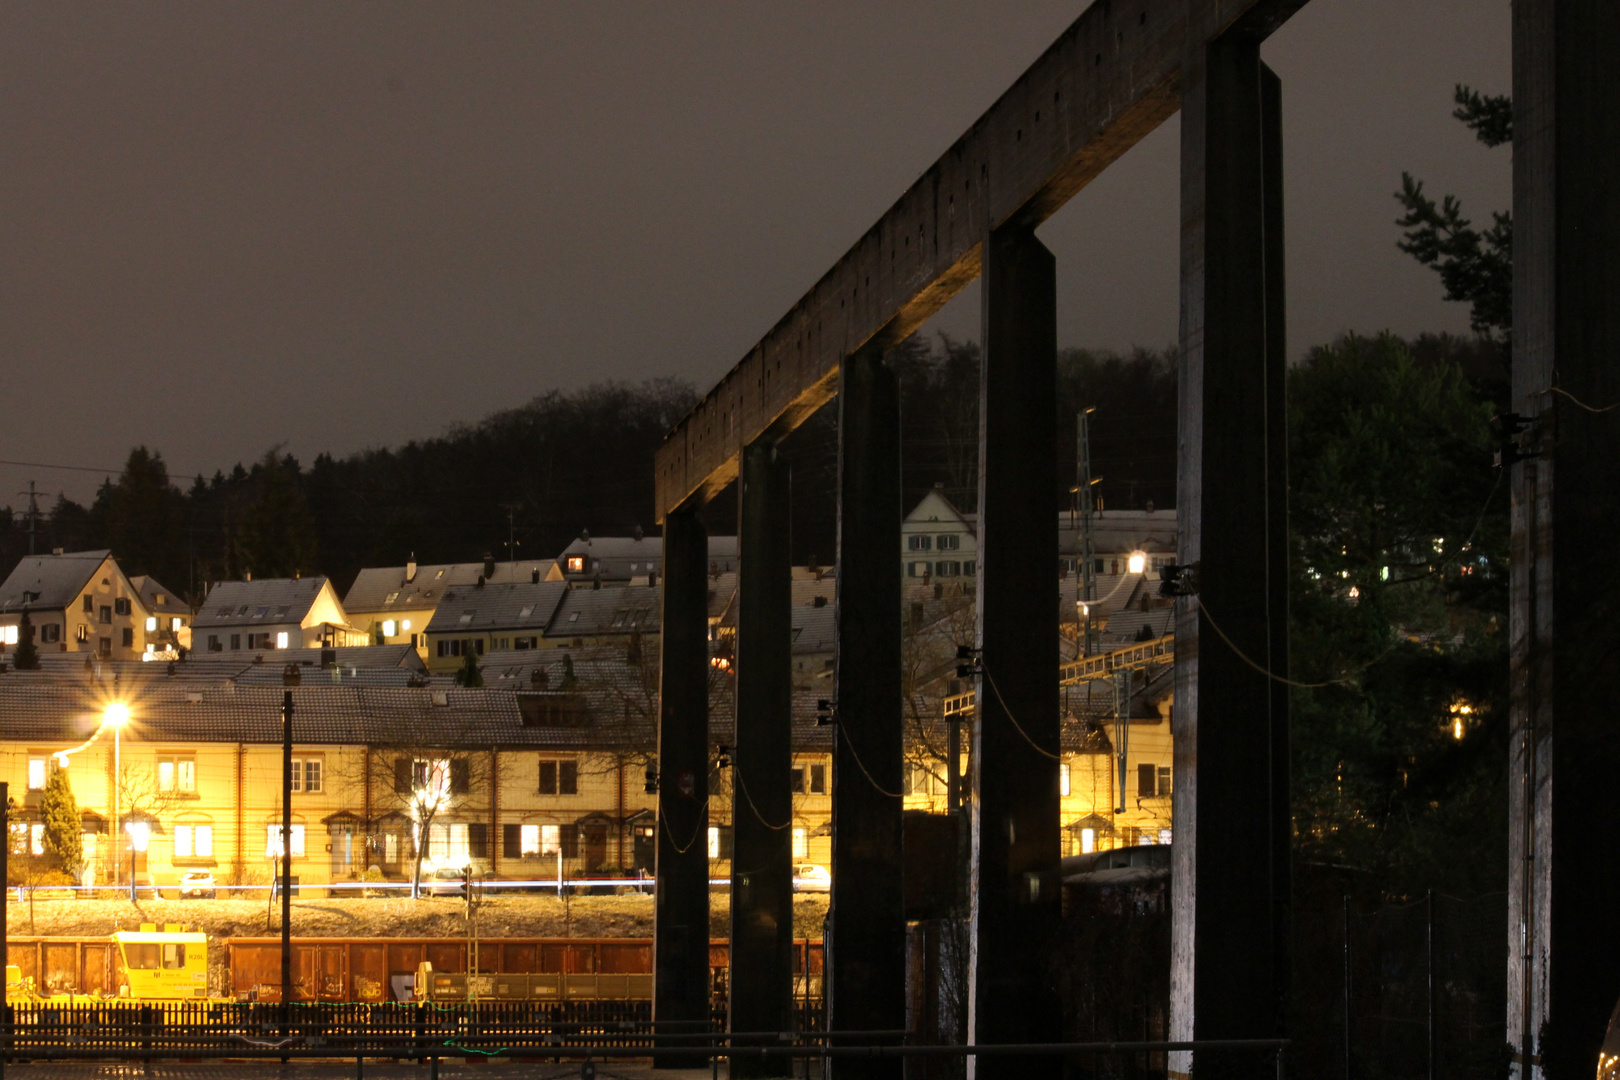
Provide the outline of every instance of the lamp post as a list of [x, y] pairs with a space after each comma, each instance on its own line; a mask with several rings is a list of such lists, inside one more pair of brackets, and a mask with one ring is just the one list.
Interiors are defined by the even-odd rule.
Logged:
[[137, 898], [137, 882], [136, 865], [138, 854], [143, 853], [147, 850], [150, 834], [150, 827], [145, 821], [130, 821], [125, 829], [130, 839], [131, 853], [130, 851], [131, 867], [129, 887], [130, 900], [133, 904]]
[[[121, 702], [115, 701], [105, 708], [103, 722], [114, 729], [115, 753], [112, 804], [113, 815], [108, 833], [110, 842], [119, 835], [121, 829], [119, 804], [121, 781], [121, 730], [130, 718], [129, 708]], [[112, 860], [112, 883], [116, 887], [121, 862], [120, 853], [114, 850]], [[133, 869], [131, 879], [133, 901]]]

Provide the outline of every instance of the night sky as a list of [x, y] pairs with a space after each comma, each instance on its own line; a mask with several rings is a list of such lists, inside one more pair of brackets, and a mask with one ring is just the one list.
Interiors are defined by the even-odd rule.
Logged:
[[[101, 3], [51, 2], [0, 6], [0, 459], [116, 468], [136, 442], [162, 450], [174, 473], [214, 472], [281, 444], [304, 460], [433, 435], [551, 388], [675, 373], [707, 389], [1086, 6], [1052, 0], [772, 3]], [[1345, 329], [1467, 332], [1467, 310], [1440, 302], [1438, 280], [1395, 249], [1395, 191], [1404, 168], [1461, 197], [1476, 221], [1509, 204], [1509, 150], [1486, 151], [1449, 115], [1454, 82], [1505, 94], [1511, 78], [1508, 0], [1314, 0], [1265, 47], [1284, 87], [1290, 352], [1297, 354]], [[1174, 118], [1068, 205], [1041, 233], [1059, 257], [1060, 345], [1169, 345], [1176, 335], [1177, 124]], [[89, 499], [101, 475], [0, 465], [0, 506], [35, 478], [44, 491]], [[977, 290], [968, 290], [935, 321], [950, 334], [976, 336]]]

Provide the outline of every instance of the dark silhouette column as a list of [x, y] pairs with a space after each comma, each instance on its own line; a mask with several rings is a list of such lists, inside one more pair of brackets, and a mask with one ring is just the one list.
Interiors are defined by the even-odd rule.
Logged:
[[[1194, 51], [1183, 68], [1182, 143], [1182, 335], [1178, 501], [1181, 564], [1198, 563], [1198, 595], [1177, 601], [1176, 639], [1172, 990], [1172, 1039], [1223, 1039], [1280, 1037], [1286, 1012], [1290, 892], [1287, 687], [1245, 663], [1212, 627], [1212, 620], [1248, 658], [1280, 677], [1287, 673], [1285, 354], [1281, 214], [1280, 84], [1259, 59], [1259, 39], [1227, 37]], [[1270, 1055], [1224, 1053], [1198, 1057], [1199, 1077], [1275, 1075]], [[1170, 1069], [1187, 1073], [1187, 1055], [1177, 1054]]]
[[[1612, 190], [1620, 149], [1620, 70], [1613, 58], [1620, 36], [1620, 8], [1604, 0], [1514, 0], [1513, 411], [1528, 423], [1511, 457], [1512, 537], [1510, 572], [1511, 716], [1508, 1039], [1520, 1055], [1516, 1076], [1576, 1077], [1592, 1074], [1610, 1012], [1620, 994], [1620, 865], [1613, 855], [1620, 817], [1612, 776], [1620, 741], [1609, 671], [1620, 648], [1620, 573], [1613, 540], [1620, 532], [1620, 407], [1620, 381], [1620, 209]], [[1541, 1070], [1523, 1072], [1525, 1053]]]
[[[837, 576], [836, 728], [832, 794], [833, 847], [826, 976], [829, 1030], [897, 1030], [905, 1028], [905, 919], [902, 883], [902, 804], [901, 495], [898, 386], [894, 372], [876, 355], [862, 353], [844, 360], [839, 381], [839, 478]], [[901, 1058], [833, 1060], [833, 1072], [839, 1079], [900, 1077]]]
[[[730, 1030], [734, 1032], [780, 1032], [792, 1029], [792, 955], [793, 921], [791, 855], [791, 623], [790, 470], [773, 445], [761, 442], [744, 448], [741, 465], [735, 746], [733, 756], [730, 982]], [[743, 1057], [731, 1060], [732, 1077], [789, 1076], [792, 1062], [786, 1056]]]
[[[971, 767], [975, 799], [971, 861], [972, 933], [969, 1015], [972, 1042], [1059, 1042], [1060, 1022], [1054, 948], [1059, 916], [1058, 638], [1054, 621], [1058, 549], [1055, 484], [1055, 260], [1027, 229], [1008, 228], [992, 233], [985, 242], [982, 279], [984, 353], [981, 372], [977, 636], [984, 672], [979, 681]], [[1060, 1075], [1060, 1058], [1047, 1057], [970, 1059], [972, 1075], [1028, 1078]]]
[[[656, 853], [654, 1019], [661, 1031], [695, 1033], [710, 1019], [709, 963], [709, 894], [707, 849], [708, 749], [707, 536], [694, 511], [674, 511], [666, 517], [663, 540], [662, 659], [660, 675], [658, 831]], [[678, 1055], [654, 1056], [656, 1067], [690, 1067], [695, 1059]]]

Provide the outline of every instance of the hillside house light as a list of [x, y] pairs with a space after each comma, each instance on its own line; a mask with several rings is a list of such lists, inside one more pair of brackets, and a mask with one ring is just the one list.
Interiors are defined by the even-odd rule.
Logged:
[[1144, 572], [1146, 561], [1146, 557], [1144, 553], [1140, 551], [1134, 551], [1128, 557], [1128, 572], [1132, 574], [1140, 574]]

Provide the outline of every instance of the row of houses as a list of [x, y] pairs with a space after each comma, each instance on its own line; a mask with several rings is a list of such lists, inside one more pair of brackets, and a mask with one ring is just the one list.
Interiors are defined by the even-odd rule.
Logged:
[[[154, 583], [124, 577], [107, 551], [27, 559], [0, 590], [0, 620], [27, 605], [37, 628], [55, 618], [98, 626], [105, 607], [116, 621], [87, 648], [40, 648], [40, 672], [8, 671], [0, 652], [0, 775], [23, 795], [14, 846], [23, 853], [38, 845], [37, 803], [52, 770], [65, 769], [84, 813], [88, 877], [97, 881], [136, 873], [166, 886], [187, 869], [206, 865], [224, 882], [265, 880], [279, 820], [280, 696], [287, 668], [297, 670], [294, 873], [312, 884], [355, 878], [371, 867], [394, 878], [407, 874], [419, 849], [431, 865], [468, 865], [511, 878], [561, 863], [569, 874], [649, 869], [656, 824], [646, 774], [654, 771], [661, 553], [656, 537], [581, 538], [556, 560], [395, 567], [363, 571], [342, 601], [325, 577], [217, 583], [199, 609], [149, 621], [174, 599]], [[1076, 682], [1063, 690], [1062, 810], [1066, 852], [1170, 838], [1170, 680], [1164, 667], [1143, 676], [1121, 703], [1110, 683]], [[908, 809], [949, 811], [951, 726], [962, 724], [957, 790], [971, 792], [971, 691], [956, 675], [956, 648], [973, 640], [974, 597], [969, 576], [931, 568], [905, 578], [906, 758], [904, 801]], [[831, 726], [819, 722], [817, 702], [834, 696], [836, 576], [827, 568], [796, 567], [792, 577], [794, 856], [823, 864], [830, 857]], [[1171, 610], [1158, 596], [1153, 564], [1105, 556], [1086, 604], [1061, 568], [1054, 591], [1056, 648], [1070, 660], [1087, 646], [1103, 652], [1168, 633]], [[736, 539], [716, 537], [710, 546], [711, 741], [715, 748], [708, 850], [722, 874], [729, 854], [730, 779], [719, 748], [730, 743], [732, 660], [736, 615]], [[905, 536], [928, 538], [928, 552], [972, 553], [972, 521], [936, 493], [918, 505]], [[1162, 539], [1163, 521], [1126, 518], [1117, 544], [1139, 554]], [[485, 685], [463, 688], [454, 677], [471, 656]], [[127, 704], [129, 722], [109, 729], [107, 705]], [[151, 840], [143, 853], [130, 851], [132, 823]]]
[[[394, 880], [409, 878], [419, 849], [427, 867], [465, 865], [505, 878], [651, 871], [655, 831], [658, 650], [624, 641], [578, 648], [490, 651], [483, 658], [484, 687], [467, 688], [428, 668], [411, 645], [292, 649], [267, 654], [195, 653], [165, 664], [44, 654], [40, 671], [0, 673], [0, 774], [16, 797], [12, 849], [22, 855], [42, 851], [41, 799], [52, 772], [64, 769], [82, 813], [86, 881], [175, 884], [186, 870], [209, 869], [220, 883], [266, 883], [279, 847], [282, 701], [289, 666], [298, 673], [294, 687], [293, 872], [306, 885], [357, 880], [371, 868]], [[1062, 731], [1062, 825], [1066, 852], [1170, 839], [1170, 681], [1165, 667], [1134, 689], [1123, 717], [1107, 685], [1068, 687]], [[948, 811], [950, 701], [964, 694], [954, 668], [955, 645], [972, 622], [972, 597], [920, 585], [908, 589], [905, 807]], [[819, 722], [818, 705], [832, 687], [820, 639], [800, 633], [794, 647], [792, 844], [796, 859], [829, 862], [833, 727]], [[717, 876], [729, 873], [732, 777], [723, 748], [733, 742], [733, 681], [725, 633], [712, 644], [708, 850]], [[802, 570], [796, 588], [808, 631], [825, 612], [830, 578]], [[1144, 582], [1121, 584], [1118, 637], [1157, 613], [1129, 606]], [[966, 722], [956, 771], [971, 792], [971, 711]], [[1122, 722], [1129, 743], [1126, 761], [1117, 755]]]

